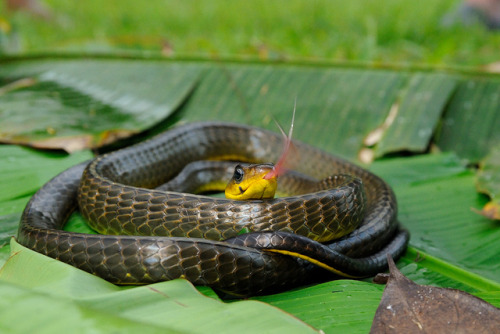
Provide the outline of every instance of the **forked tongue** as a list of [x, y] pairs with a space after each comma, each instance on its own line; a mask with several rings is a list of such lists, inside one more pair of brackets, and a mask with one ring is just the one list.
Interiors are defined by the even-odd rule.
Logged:
[[291, 148], [293, 149], [292, 139], [294, 123], [296, 107], [296, 98], [295, 100], [294, 107], [292, 117], [292, 119], [288, 135], [285, 132], [278, 122], [274, 120], [284, 138], [284, 144], [282, 153], [280, 157], [271, 171], [264, 176], [264, 179], [268, 180], [272, 178], [277, 177], [283, 174], [288, 170], [291, 163]]

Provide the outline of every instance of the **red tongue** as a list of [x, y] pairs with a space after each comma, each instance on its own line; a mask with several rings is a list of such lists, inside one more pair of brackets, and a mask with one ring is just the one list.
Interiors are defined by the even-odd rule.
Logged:
[[275, 121], [284, 138], [284, 145], [282, 153], [279, 159], [273, 168], [271, 172], [267, 173], [263, 178], [267, 180], [277, 177], [283, 174], [287, 171], [287, 165], [290, 166], [290, 148], [292, 145], [292, 138], [294, 123], [295, 114], [296, 106], [296, 100], [295, 98], [294, 111], [293, 109], [292, 119], [288, 135], [284, 131], [282, 127]]

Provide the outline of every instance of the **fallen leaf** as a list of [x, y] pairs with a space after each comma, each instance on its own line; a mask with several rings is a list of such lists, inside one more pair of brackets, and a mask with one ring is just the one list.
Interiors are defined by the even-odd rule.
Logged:
[[459, 290], [419, 285], [405, 277], [397, 268], [392, 258], [388, 257], [390, 276], [383, 295], [382, 300], [376, 312], [370, 333], [500, 333], [500, 309], [474, 296]]

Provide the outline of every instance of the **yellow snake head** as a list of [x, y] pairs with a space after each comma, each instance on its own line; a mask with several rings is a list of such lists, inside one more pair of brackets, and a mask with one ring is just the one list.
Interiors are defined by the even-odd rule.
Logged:
[[265, 178], [265, 176], [273, 170], [273, 164], [252, 164], [244, 166], [242, 165], [237, 165], [231, 179], [225, 189], [225, 195], [227, 199], [242, 200], [269, 199], [274, 198], [277, 186], [277, 175], [270, 178]]

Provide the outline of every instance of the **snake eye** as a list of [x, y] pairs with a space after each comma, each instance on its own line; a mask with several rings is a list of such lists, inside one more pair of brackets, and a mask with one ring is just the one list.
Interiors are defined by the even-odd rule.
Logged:
[[240, 167], [239, 165], [235, 167], [235, 172], [234, 170], [233, 178], [236, 183], [240, 183], [243, 179], [244, 175], [244, 171], [241, 166]]

